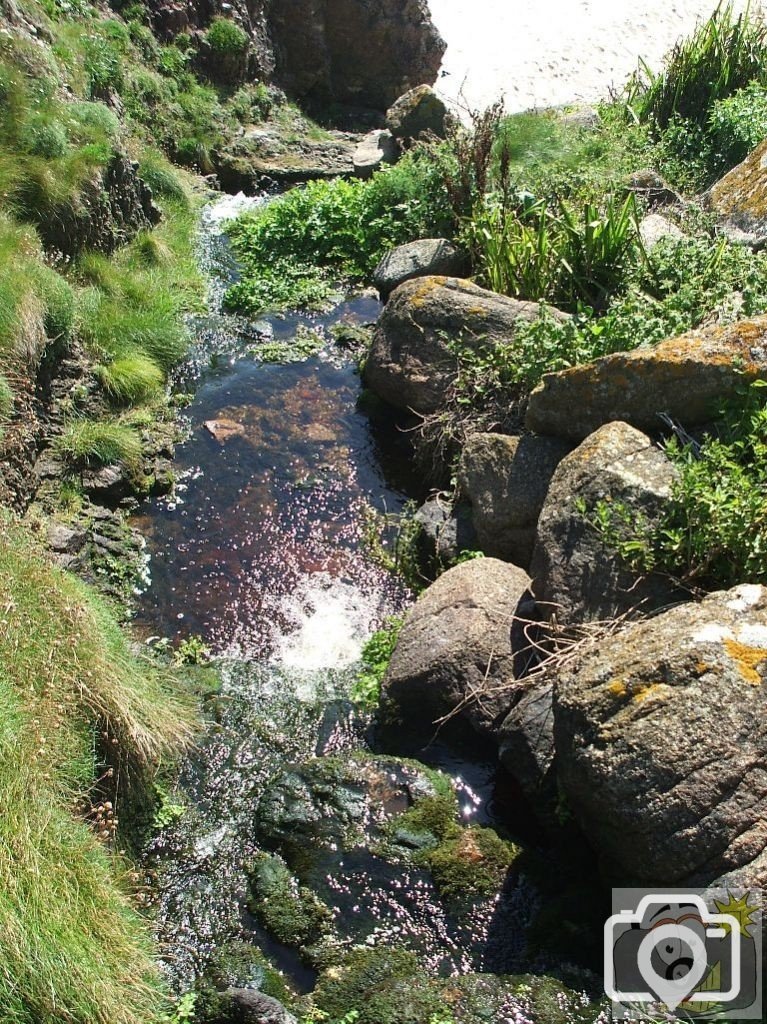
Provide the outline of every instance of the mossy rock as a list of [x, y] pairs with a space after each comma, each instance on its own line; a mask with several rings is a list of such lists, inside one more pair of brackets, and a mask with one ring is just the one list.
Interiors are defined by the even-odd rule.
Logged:
[[437, 846], [419, 855], [417, 859], [428, 867], [443, 899], [454, 906], [478, 898], [485, 898], [502, 889], [507, 875], [520, 851], [515, 845], [502, 839], [491, 828], [471, 827], [459, 830]]
[[250, 876], [251, 892], [248, 907], [279, 942], [292, 947], [302, 947], [318, 941], [328, 930], [331, 913], [327, 906], [309, 889], [299, 884], [282, 858], [276, 855], [265, 855], [258, 858]]
[[289, 1006], [295, 998], [280, 972], [268, 960], [258, 947], [242, 940], [234, 940], [217, 949], [198, 985], [199, 995], [195, 1019], [202, 1022], [208, 1019], [215, 1020], [215, 1011], [220, 1002], [220, 994], [230, 988], [254, 988]]
[[425, 1024], [444, 1009], [436, 980], [428, 977], [419, 967], [417, 956], [404, 949], [358, 949], [351, 952], [342, 966], [331, 969], [322, 976], [313, 994], [314, 1005], [329, 1016], [330, 1020], [339, 1020], [352, 1009], [359, 1014], [356, 1024]]

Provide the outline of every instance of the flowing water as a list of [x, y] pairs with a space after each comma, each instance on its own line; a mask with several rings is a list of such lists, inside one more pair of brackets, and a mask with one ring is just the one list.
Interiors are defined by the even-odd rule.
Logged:
[[[393, 428], [378, 427], [359, 407], [360, 383], [353, 361], [329, 341], [318, 355], [282, 366], [261, 361], [258, 350], [307, 329], [325, 333], [337, 322], [364, 323], [378, 316], [379, 303], [371, 297], [351, 298], [323, 317], [293, 316], [246, 325], [219, 312], [223, 289], [236, 273], [223, 233], [227, 217], [252, 201], [229, 197], [206, 209], [201, 236], [201, 261], [211, 278], [211, 314], [195, 321], [196, 348], [176, 384], [195, 396], [187, 409], [188, 439], [177, 448], [178, 483], [174, 496], [146, 503], [136, 522], [148, 541], [150, 583], [140, 601], [138, 624], [145, 633], [180, 640], [199, 634], [214, 652], [223, 681], [214, 721], [183, 769], [181, 788], [184, 811], [161, 830], [147, 853], [160, 935], [171, 981], [179, 991], [190, 986], [220, 942], [242, 935], [266, 949], [299, 989], [310, 989], [314, 976], [295, 953], [267, 938], [244, 909], [247, 869], [258, 849], [254, 834], [260, 800], [270, 781], [289, 763], [366, 748], [370, 723], [348, 700], [363, 642], [389, 616], [402, 610], [412, 598], [405, 585], [374, 560], [366, 539], [372, 512], [397, 512], [417, 485], [397, 451], [402, 439]], [[349, 939], [387, 942], [412, 937], [433, 969], [455, 973], [487, 964], [510, 969], [509, 956], [517, 954], [508, 921], [528, 913], [522, 891], [501, 906], [496, 899], [477, 911], [468, 929], [449, 920], [424, 872], [399, 873], [365, 851], [355, 858], [330, 857], [321, 871], [325, 897], [340, 920], [351, 921]], [[445, 748], [435, 747], [429, 758], [455, 776], [466, 820], [487, 821], [494, 774], [488, 765], [465, 765]], [[505, 920], [502, 958], [490, 940]]]

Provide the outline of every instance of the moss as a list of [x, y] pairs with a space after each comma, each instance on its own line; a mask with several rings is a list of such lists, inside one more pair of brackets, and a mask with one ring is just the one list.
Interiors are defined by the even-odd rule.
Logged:
[[391, 822], [388, 827], [388, 834], [395, 840], [406, 837], [420, 845], [436, 846], [441, 842], [458, 837], [461, 831], [458, 821], [459, 808], [457, 798], [451, 787], [448, 792], [442, 792], [434, 796], [425, 797], [419, 800], [410, 808]]
[[443, 898], [449, 902], [461, 903], [467, 899], [490, 896], [502, 887], [507, 873], [520, 851], [516, 846], [500, 838], [493, 830], [479, 827], [472, 827], [461, 830], [435, 847], [418, 855], [417, 859], [429, 867], [435, 882]]
[[358, 949], [350, 952], [343, 965], [329, 970], [322, 975], [313, 994], [313, 1000], [316, 1007], [328, 1014], [331, 1020], [341, 1020], [351, 1009], [358, 1012], [357, 1024], [426, 1024], [432, 1016], [444, 1011], [444, 1003], [439, 993], [439, 982], [429, 977], [421, 970], [417, 956], [404, 949]]
[[248, 987], [255, 988], [287, 1005], [293, 1000], [293, 994], [280, 973], [270, 962], [259, 948], [245, 941], [236, 940], [216, 949], [199, 986], [201, 1001], [199, 1019], [204, 1020], [206, 1016], [216, 1019], [213, 1011], [216, 1002], [215, 993], [230, 987], [241, 988]]
[[283, 944], [295, 947], [306, 946], [318, 941], [327, 930], [331, 914], [328, 908], [312, 891], [298, 883], [281, 857], [274, 855], [262, 855], [256, 862], [250, 877], [251, 893], [249, 908], [268, 930], [273, 937]]

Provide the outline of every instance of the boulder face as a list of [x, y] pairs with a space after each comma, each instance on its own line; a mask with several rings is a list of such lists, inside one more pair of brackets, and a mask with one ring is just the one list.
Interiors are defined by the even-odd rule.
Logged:
[[423, 414], [437, 410], [445, 400], [456, 371], [456, 360], [448, 346], [449, 341], [461, 339], [464, 345], [477, 347], [512, 340], [518, 323], [537, 319], [542, 313], [538, 303], [517, 301], [480, 288], [468, 281], [452, 277], [430, 276], [406, 282], [393, 293], [377, 325], [371, 350], [365, 366], [365, 381], [372, 390], [393, 406]]
[[767, 240], [767, 140], [765, 140], [742, 162], [711, 187], [705, 198], [707, 206], [722, 219], [722, 226], [727, 234], [734, 240], [761, 247]]
[[640, 429], [653, 431], [659, 429], [659, 413], [666, 413], [686, 426], [700, 425], [710, 421], [718, 403], [734, 396], [744, 384], [756, 379], [767, 379], [767, 315], [724, 326], [714, 325], [689, 332], [655, 346], [607, 356], [585, 365], [546, 375], [530, 396], [525, 426], [532, 431], [580, 440], [607, 422], [622, 420]]
[[700, 603], [679, 606], [600, 642], [560, 672], [555, 688], [554, 715], [559, 780], [570, 807], [594, 845], [620, 870], [621, 884], [707, 884], [721, 880], [762, 887], [767, 878], [767, 589], [757, 585], [744, 585], [708, 596]]
[[669, 497], [676, 473], [672, 464], [647, 436], [624, 423], [611, 423], [600, 429], [562, 460], [554, 473], [538, 523], [537, 537], [530, 570], [536, 598], [554, 612], [560, 622], [576, 623], [610, 618], [641, 605], [643, 610], [668, 604], [674, 596], [666, 579], [650, 575], [638, 581], [635, 574], [627, 570], [618, 552], [601, 535], [592, 523], [599, 502], [608, 501], [620, 510], [617, 514], [654, 522]]
[[461, 276], [469, 271], [469, 262], [466, 255], [449, 241], [441, 238], [422, 239], [396, 247], [383, 257], [373, 274], [373, 282], [384, 301], [398, 287], [407, 281], [421, 277], [438, 275], [447, 276]]
[[528, 574], [515, 566], [494, 559], [480, 558], [457, 565], [438, 578], [420, 597], [406, 618], [382, 686], [383, 705], [408, 728], [430, 739], [437, 720], [466, 702], [459, 719], [481, 735], [492, 737], [513, 702], [512, 684], [529, 669], [532, 653], [525, 627], [536, 615]]
[[461, 491], [472, 504], [472, 517], [481, 549], [488, 555], [510, 561], [522, 567], [529, 567], [535, 541], [538, 520], [553, 475], [558, 465], [571, 449], [571, 445], [558, 439], [532, 436], [516, 437], [491, 433], [478, 433], [470, 438], [463, 450], [459, 466], [459, 483]]
[[448, 112], [446, 105], [428, 85], [419, 85], [398, 98], [387, 112], [386, 117], [387, 127], [395, 139], [406, 141], [415, 139], [427, 135], [433, 135], [441, 138], [445, 137]]

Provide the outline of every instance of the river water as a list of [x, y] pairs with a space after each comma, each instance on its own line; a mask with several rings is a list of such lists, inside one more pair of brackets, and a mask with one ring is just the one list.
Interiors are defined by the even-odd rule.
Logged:
[[[329, 333], [336, 322], [361, 323], [375, 319], [380, 306], [374, 297], [352, 297], [324, 316], [297, 315], [248, 324], [220, 313], [222, 291], [236, 273], [225, 239], [226, 218], [258, 200], [227, 197], [205, 209], [200, 240], [200, 261], [210, 275], [211, 313], [194, 321], [195, 348], [175, 384], [194, 396], [186, 411], [189, 438], [176, 449], [178, 482], [174, 496], [146, 502], [135, 520], [147, 540], [150, 583], [140, 600], [136, 624], [144, 634], [178, 641], [199, 635], [212, 650], [223, 682], [213, 721], [184, 766], [175, 805], [184, 808], [159, 830], [147, 852], [159, 937], [171, 983], [180, 992], [192, 986], [218, 945], [238, 936], [264, 947], [298, 990], [309, 990], [315, 977], [295, 952], [267, 938], [244, 909], [248, 866], [259, 850], [253, 830], [263, 792], [285, 765], [367, 748], [371, 721], [348, 701], [363, 643], [387, 617], [402, 611], [413, 598], [405, 585], [374, 559], [368, 539], [372, 516], [397, 512], [418, 486], [400, 452], [404, 438], [389, 424], [379, 424], [360, 407], [361, 386], [353, 359], [336, 347]], [[355, 942], [412, 939], [435, 970], [512, 969], [519, 950], [510, 939], [491, 951], [487, 936], [502, 912], [515, 922], [529, 911], [521, 889], [501, 912], [496, 899], [475, 914], [469, 935], [450, 920], [423, 872], [398, 873], [363, 853], [352, 863], [326, 864], [326, 897], [349, 922]], [[494, 766], [466, 761], [440, 744], [426, 756], [454, 777], [466, 821], [491, 822]], [[320, 353], [285, 365], [262, 360], [269, 347], [310, 330], [328, 337]]]

